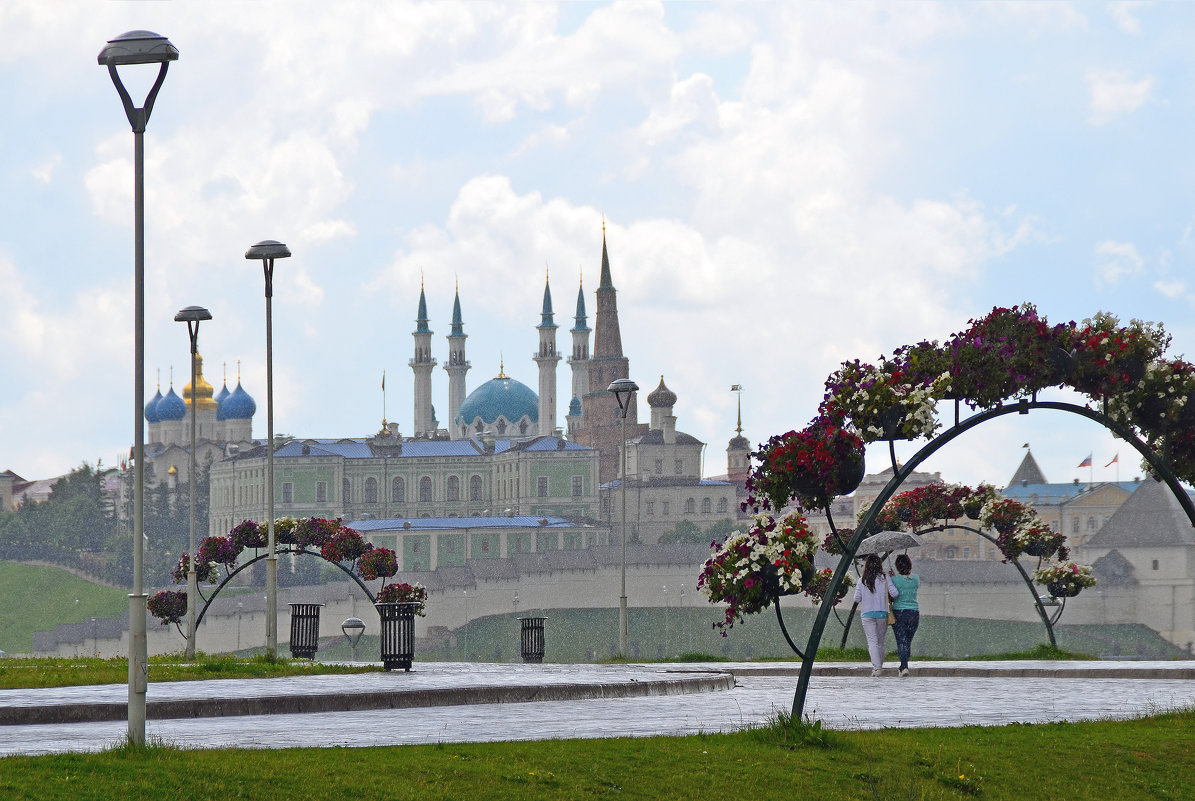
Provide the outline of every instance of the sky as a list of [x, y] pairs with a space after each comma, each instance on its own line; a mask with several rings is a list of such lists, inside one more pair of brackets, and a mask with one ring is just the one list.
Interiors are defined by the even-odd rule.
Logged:
[[[1195, 6], [1181, 3], [520, 3], [114, 2], [89, 4], [86, 15], [64, 0], [0, 0], [0, 98], [0, 466], [31, 480], [59, 475], [84, 461], [113, 464], [133, 443], [133, 139], [114, 87], [95, 59], [107, 40], [134, 28], [166, 35], [178, 49], [146, 131], [146, 395], [187, 384], [189, 344], [175, 311], [193, 304], [212, 310], [199, 335], [209, 382], [242, 380], [259, 405], [253, 433], [265, 436], [265, 327], [262, 271], [243, 251], [263, 238], [287, 242], [294, 256], [276, 266], [273, 319], [276, 432], [303, 437], [370, 436], [386, 416], [412, 434], [412, 336], [421, 282], [426, 290], [436, 359], [445, 362], [454, 288], [459, 285], [473, 389], [500, 371], [536, 388], [535, 349], [545, 275], [551, 282], [560, 350], [567, 353], [579, 281], [593, 325], [604, 224], [630, 375], [648, 392], [663, 378], [677, 396], [677, 427], [706, 442], [705, 474], [724, 473], [740, 384], [744, 433], [755, 445], [814, 417], [826, 377], [845, 359], [871, 361], [905, 343], [945, 338], [995, 307], [1031, 301], [1051, 322], [1079, 321], [1099, 311], [1164, 323], [1173, 336], [1172, 354], [1195, 353], [1191, 131], [1195, 130]], [[994, 420], [959, 438], [924, 464], [950, 481], [1007, 483], [1029, 445], [1050, 482], [1127, 479], [1139, 472], [1139, 459], [1094, 423], [1052, 411]], [[432, 403], [447, 418], [447, 375], [437, 367]], [[122, 74], [139, 100], [154, 76], [129, 67]], [[558, 424], [564, 426], [570, 371], [560, 362]], [[868, 450], [871, 470], [886, 464], [885, 447]], [[899, 444], [906, 459], [924, 442]]]

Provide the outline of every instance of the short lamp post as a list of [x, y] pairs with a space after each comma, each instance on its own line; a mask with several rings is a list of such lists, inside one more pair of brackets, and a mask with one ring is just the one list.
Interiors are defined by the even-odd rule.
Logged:
[[365, 624], [360, 618], [352, 617], [345, 620], [341, 626], [344, 635], [350, 643], [352, 652], [351, 661], [355, 663], [357, 660], [357, 647], [365, 629]]
[[[118, 92], [134, 135], [135, 153], [134, 175], [135, 301], [135, 401], [133, 551], [133, 590], [130, 596], [130, 621], [128, 691], [128, 735], [131, 745], [143, 745], [145, 741], [147, 675], [146, 596], [143, 585], [144, 471], [144, 261], [144, 156], [143, 135], [158, 93], [163, 83], [170, 62], [178, 59], [179, 51], [166, 38], [144, 30], [128, 32], [108, 41], [97, 57], [98, 65], [107, 67], [112, 81]], [[158, 75], [141, 107], [136, 108], [117, 71], [119, 65], [160, 64]]]
[[198, 336], [200, 321], [213, 319], [206, 307], [188, 306], [177, 313], [173, 320], [186, 323], [190, 342], [191, 397], [190, 420], [189, 497], [189, 541], [187, 583], [187, 640], [185, 658], [193, 661], [196, 651], [196, 618], [197, 596], [196, 547], [196, 487], [197, 405], [196, 388], [197, 369], [196, 365]]
[[627, 515], [626, 504], [627, 464], [626, 431], [626, 419], [633, 393], [639, 390], [638, 384], [628, 378], [614, 380], [608, 387], [608, 391], [613, 393], [618, 404], [621, 421], [621, 432], [622, 446], [620, 491], [621, 497], [621, 588], [619, 603], [620, 614], [619, 621], [619, 655], [625, 659], [627, 653], [628, 623], [626, 584], [626, 545], [627, 541], [626, 526]]
[[277, 657], [277, 562], [275, 532], [274, 489], [274, 442], [272, 364], [272, 281], [275, 258], [288, 258], [292, 255], [286, 245], [274, 240], [264, 240], [250, 247], [245, 254], [246, 259], [262, 261], [265, 284], [267, 410], [267, 462], [266, 491], [268, 530], [266, 617], [266, 649], [270, 658]]

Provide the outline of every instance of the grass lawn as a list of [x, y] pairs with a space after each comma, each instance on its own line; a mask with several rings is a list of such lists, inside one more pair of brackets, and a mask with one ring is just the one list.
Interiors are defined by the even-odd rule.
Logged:
[[0, 561], [0, 650], [12, 653], [32, 651], [34, 630], [52, 630], [61, 623], [81, 623], [93, 617], [119, 616], [129, 608], [128, 590], [100, 585], [78, 577], [59, 568]]
[[1120, 801], [1195, 798], [1195, 711], [1131, 721], [863, 732], [826, 732], [807, 726], [775, 726], [736, 734], [662, 738], [552, 741], [462, 745], [450, 744], [360, 749], [235, 750], [179, 750], [167, 746], [113, 750], [98, 754], [0, 758], [0, 797], [13, 800], [164, 799], [367, 799], [438, 801], [445, 799], [794, 799], [888, 801], [972, 798], [1047, 801]]

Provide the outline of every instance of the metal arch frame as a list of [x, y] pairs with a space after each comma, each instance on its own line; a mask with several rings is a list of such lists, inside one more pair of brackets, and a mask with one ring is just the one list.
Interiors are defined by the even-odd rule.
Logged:
[[[879, 512], [895, 492], [920, 464], [954, 439], [987, 421], [1012, 413], [1025, 414], [1038, 409], [1050, 409], [1079, 415], [1104, 426], [1137, 450], [1156, 472], [1159, 479], [1165, 482], [1195, 528], [1195, 506], [1163, 459], [1141, 440], [1132, 429], [1098, 411], [1071, 403], [1052, 401], [1038, 401], [1035, 396], [978, 413], [963, 421], [959, 420], [959, 401], [955, 400], [955, 424], [923, 447], [901, 467], [896, 466], [894, 446], [889, 445], [893, 459], [894, 475], [877, 496], [859, 523], [845, 550], [827, 588], [826, 597], [834, 596], [852, 562], [858, 548]], [[791, 713], [796, 721], [802, 718], [813, 664], [831, 608], [830, 603], [819, 606], [803, 657]]]
[[[245, 569], [262, 560], [270, 558], [270, 552], [257, 555], [240, 565], [226, 576], [218, 585], [212, 595], [208, 598], [199, 614], [195, 625], [197, 631], [209, 607], [226, 585], [237, 575]], [[360, 577], [340, 563], [325, 559], [320, 553], [296, 547], [283, 547], [275, 550], [275, 554], [283, 554], [287, 553], [303, 555], [312, 555], [338, 567], [357, 583], [372, 603], [376, 603], [376, 596], [364, 583]]]

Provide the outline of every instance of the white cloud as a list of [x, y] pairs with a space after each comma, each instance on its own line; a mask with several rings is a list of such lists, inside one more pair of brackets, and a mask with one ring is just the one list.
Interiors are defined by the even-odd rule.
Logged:
[[38, 164], [34, 165], [30, 170], [30, 174], [39, 182], [47, 185], [51, 183], [55, 174], [62, 163], [63, 159], [62, 154], [56, 153]]
[[1141, 25], [1137, 15], [1139, 11], [1153, 4], [1151, 3], [1134, 0], [1130, 2], [1112, 2], [1108, 4], [1108, 10], [1116, 25], [1122, 32], [1132, 35], [1141, 35]]
[[1090, 96], [1091, 122], [1096, 125], [1104, 125], [1119, 116], [1139, 110], [1149, 101], [1155, 80], [1152, 76], [1136, 80], [1126, 73], [1118, 71], [1089, 71], [1086, 76]]
[[1107, 240], [1098, 244], [1095, 250], [1098, 274], [1103, 281], [1109, 284], [1117, 284], [1122, 277], [1142, 272], [1145, 262], [1139, 254], [1135, 245], [1131, 243]]

